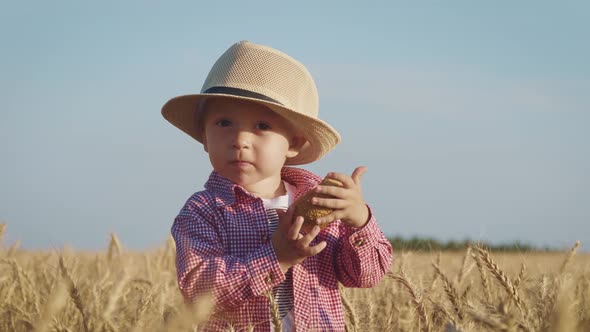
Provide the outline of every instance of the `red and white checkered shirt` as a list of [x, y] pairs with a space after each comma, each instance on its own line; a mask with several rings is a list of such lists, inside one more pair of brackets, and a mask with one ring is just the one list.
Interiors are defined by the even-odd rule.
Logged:
[[[285, 279], [270, 241], [271, 234], [262, 200], [213, 171], [203, 190], [191, 196], [175, 219], [171, 231], [177, 246], [176, 262], [178, 282], [181, 293], [188, 302], [196, 301], [201, 294], [212, 294], [216, 302], [216, 311], [203, 330], [212, 331], [227, 330], [230, 325], [237, 331], [253, 326], [255, 331], [271, 331], [269, 300], [265, 295]], [[338, 283], [348, 287], [371, 287], [377, 284], [390, 268], [392, 261], [392, 249], [371, 212], [369, 222], [362, 228], [352, 228], [339, 221], [333, 222], [316, 237], [311, 246], [325, 240], [328, 246], [317, 255], [305, 259], [302, 263], [292, 267], [295, 324], [297, 331], [345, 331], [345, 323]], [[281, 174], [282, 179], [296, 187], [295, 199], [316, 186], [322, 179], [306, 170], [290, 167], [283, 167]]]

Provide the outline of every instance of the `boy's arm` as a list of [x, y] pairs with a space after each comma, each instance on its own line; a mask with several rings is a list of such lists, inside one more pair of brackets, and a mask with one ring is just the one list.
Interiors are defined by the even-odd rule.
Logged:
[[172, 227], [172, 234], [175, 240], [177, 248], [176, 266], [179, 288], [186, 301], [193, 302], [199, 295], [208, 294], [212, 295], [219, 310], [223, 310], [235, 307], [254, 297], [264, 294], [283, 281], [285, 277], [280, 268], [273, 249], [270, 243], [263, 245], [246, 257], [237, 257], [226, 254], [216, 228], [213, 226], [214, 218], [213, 213], [193, 207], [187, 204], [176, 218]]
[[335, 267], [337, 279], [346, 287], [358, 287], [365, 288], [372, 287], [377, 284], [390, 269], [392, 264], [392, 248], [390, 243], [385, 237], [378, 225], [369, 207], [369, 221], [362, 228], [353, 228], [342, 223], [338, 226], [341, 236], [335, 250]]

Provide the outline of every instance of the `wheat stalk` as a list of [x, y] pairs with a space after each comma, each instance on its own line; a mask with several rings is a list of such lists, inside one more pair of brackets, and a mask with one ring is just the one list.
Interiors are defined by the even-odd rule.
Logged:
[[499, 322], [493, 319], [488, 315], [483, 313], [478, 312], [474, 310], [468, 310], [467, 313], [471, 316], [474, 321], [481, 323], [491, 328], [495, 331], [509, 331], [509, 326], [502, 322]]
[[14, 283], [14, 288], [9, 290], [10, 297], [13, 291], [17, 288], [20, 293], [20, 298], [24, 301], [29, 299], [29, 294], [31, 294], [30, 298], [33, 299], [26, 302], [32, 302], [36, 314], [40, 313], [39, 305], [37, 299], [37, 293], [35, 290], [34, 282], [30, 276], [27, 272], [23, 270], [16, 260], [12, 259], [2, 259], [0, 262], [8, 265], [11, 267]]
[[117, 282], [114, 288], [110, 292], [108, 300], [106, 305], [102, 313], [102, 318], [106, 321], [110, 321], [112, 312], [115, 309], [115, 305], [117, 301], [121, 296], [123, 290], [127, 283], [128, 278], [127, 273], [123, 270], [120, 275], [117, 279]]
[[358, 329], [358, 318], [350, 302], [345, 294], [342, 284], [339, 284], [339, 287], [343, 306], [350, 320], [351, 326], [351, 331], [357, 331]]
[[459, 319], [459, 321], [462, 321], [464, 317], [462, 312], [461, 305], [457, 291], [455, 287], [442, 271], [438, 265], [433, 263], [432, 266], [443, 282], [444, 289], [447, 296], [453, 306], [453, 308]]
[[[439, 303], [435, 302], [430, 299], [434, 307], [433, 313], [432, 317], [436, 317], [436, 315], [438, 315], [443, 316], [440, 318], [445, 318], [445, 324], [447, 320], [450, 320], [452, 326], [457, 327], [458, 325], [457, 321], [455, 319], [444, 306]], [[435, 320], [433, 318], [433, 325]], [[438, 324], [441, 325], [443, 324]]]
[[15, 240], [8, 250], [7, 257], [11, 257], [19, 250], [21, 243], [21, 241], [19, 240]]
[[518, 276], [514, 281], [513, 283], [515, 288], [518, 288], [523, 281], [525, 277], [526, 269], [526, 265], [523, 261], [521, 264], [521, 268]]
[[575, 242], [575, 243], [570, 250], [563, 263], [559, 271], [559, 273], [560, 275], [564, 273], [568, 265], [575, 255], [580, 245], [580, 241], [579, 240]]
[[21, 318], [17, 320], [19, 322], [24, 325], [26, 326], [27, 331], [31, 331], [34, 329], [34, 325], [32, 323], [32, 319], [28, 313], [19, 307], [16, 306], [12, 304], [8, 303], [5, 307], [4, 310], [5, 310], [10, 313], [13, 313], [17, 314], [21, 316]]
[[0, 244], [2, 244], [3, 238], [7, 225], [7, 223], [5, 222], [0, 224]]
[[[507, 256], [506, 269], [502, 272], [512, 284], [522, 302], [522, 311], [518, 310], [514, 297], [501, 282], [490, 268], [490, 262], [485, 262], [475, 245], [467, 252], [474, 260], [465, 262], [466, 251], [454, 254], [445, 252], [445, 259], [437, 261], [438, 272], [430, 266], [428, 253], [404, 253], [403, 274], [397, 273], [398, 266], [393, 267], [383, 282], [370, 289], [347, 288], [342, 293], [342, 305], [345, 312], [345, 327], [350, 331], [436, 331], [586, 331], [590, 317], [590, 257], [580, 254], [580, 244], [571, 247], [561, 256], [538, 253], [527, 256], [525, 260], [517, 254]], [[173, 262], [175, 253], [169, 246], [143, 252], [123, 251], [119, 255], [113, 241], [112, 256], [117, 264], [109, 264], [106, 245], [102, 253], [74, 252], [62, 252], [60, 265], [55, 258], [56, 270], [51, 269], [51, 254], [20, 249], [14, 256], [0, 255], [0, 331], [69, 332], [87, 331], [108, 332], [123, 331], [140, 332], [187, 331], [202, 327], [210, 319], [204, 307], [185, 307], [182, 295], [179, 291]], [[233, 331], [257, 330], [260, 324], [269, 324], [270, 312], [263, 320], [255, 322], [235, 322], [230, 314], [226, 322], [233, 324]], [[479, 260], [480, 274], [470, 270], [475, 269]], [[506, 273], [508, 268], [516, 270], [513, 276]], [[318, 324], [310, 323], [311, 328], [321, 329]], [[225, 320], [218, 311], [214, 318]], [[128, 277], [125, 283], [122, 277], [124, 270]], [[457, 275], [450, 274], [454, 265]], [[429, 257], [437, 259], [436, 252]], [[70, 263], [69, 254], [75, 255]], [[395, 293], [399, 289], [403, 294]]]
[[107, 255], [108, 259], [109, 262], [113, 260], [115, 256], [119, 257], [120, 256], [122, 251], [120, 242], [116, 234], [114, 233], [110, 233], [111, 239], [109, 243]]
[[491, 272], [504, 288], [514, 301], [518, 309], [524, 314], [525, 312], [525, 305], [520, 296], [517, 289], [511, 281], [506, 275], [503, 271], [492, 259], [487, 251], [478, 246], [475, 247], [484, 263], [485, 263], [489, 271]]
[[282, 324], [280, 316], [278, 303], [276, 299], [271, 290], [266, 293], [266, 295], [267, 299], [268, 297], [271, 316], [271, 322], [275, 332], [281, 332], [282, 330]]
[[563, 331], [576, 331], [577, 329], [575, 322], [577, 321], [575, 315], [574, 304], [571, 300], [573, 291], [572, 280], [568, 279], [564, 279], [560, 286], [559, 292], [557, 294], [555, 310], [552, 310], [552, 314], [550, 317], [550, 331], [560, 332]]
[[457, 281], [457, 285], [461, 285], [466, 274], [470, 272], [467, 269], [468, 258], [469, 258], [471, 251], [471, 246], [467, 247], [466, 251], [463, 257], [462, 265], [458, 275]]
[[481, 283], [484, 293], [486, 301], [486, 302], [490, 302], [491, 300], [491, 294], [488, 280], [487, 275], [484, 268], [482, 263], [480, 257], [474, 253], [472, 253], [472, 257], [475, 261], [480, 275], [480, 279]]
[[[436, 281], [438, 277], [438, 275], [435, 270], [434, 272], [433, 270], [433, 274], [431, 282], [429, 289], [429, 292], [432, 292], [434, 289]], [[440, 266], [441, 260], [441, 251], [439, 251], [437, 255], [437, 259], [435, 264], [438, 266]]]
[[136, 310], [136, 314], [134, 319], [132, 332], [137, 332], [141, 331], [141, 327], [140, 323], [142, 318], [155, 297], [160, 291], [159, 287], [153, 288], [146, 297], [142, 299], [140, 307]]
[[39, 320], [35, 325], [35, 332], [43, 332], [49, 330], [49, 325], [54, 316], [65, 307], [68, 295], [68, 291], [67, 286], [65, 282], [61, 281], [56, 286], [47, 302]]
[[200, 324], [206, 322], [214, 311], [215, 302], [213, 296], [210, 294], [201, 294], [195, 303], [183, 303], [179, 306], [179, 310], [173, 310], [173, 312], [164, 313], [166, 325], [162, 330], [171, 332], [182, 331], [189, 329], [199, 330], [195, 328]]
[[419, 324], [421, 331], [426, 332], [430, 332], [430, 325], [428, 321], [421, 294], [414, 288], [410, 280], [403, 274], [396, 275], [394, 274], [387, 274], [390, 278], [403, 285], [407, 289], [409, 293], [415, 308], [418, 314], [419, 320]]
[[84, 331], [87, 332], [89, 331], [88, 316], [85, 311], [83, 303], [81, 299], [80, 293], [76, 285], [68, 271], [67, 267], [66, 267], [62, 255], [59, 258], [59, 266], [62, 276], [67, 284], [68, 284], [70, 297], [74, 303], [76, 307], [82, 316], [83, 322]]

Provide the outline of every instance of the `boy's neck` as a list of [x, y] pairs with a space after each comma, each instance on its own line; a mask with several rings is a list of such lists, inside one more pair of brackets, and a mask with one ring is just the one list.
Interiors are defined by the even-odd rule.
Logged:
[[284, 184], [281, 178], [279, 176], [278, 180], [270, 179], [251, 185], [243, 187], [251, 194], [261, 198], [268, 199], [274, 198], [287, 194], [286, 189]]

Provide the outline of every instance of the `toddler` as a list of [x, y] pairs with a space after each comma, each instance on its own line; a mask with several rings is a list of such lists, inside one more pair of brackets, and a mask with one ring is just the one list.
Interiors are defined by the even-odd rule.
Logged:
[[[345, 331], [345, 324], [338, 284], [348, 287], [371, 287], [377, 284], [391, 267], [393, 250], [379, 227], [372, 211], [364, 201], [361, 189], [361, 178], [367, 167], [357, 167], [351, 175], [331, 172], [326, 177], [341, 181], [342, 187], [318, 185], [322, 179], [308, 171], [292, 166], [311, 163], [321, 158], [340, 141], [340, 136], [334, 128], [318, 118], [318, 94], [311, 75], [303, 65], [286, 54], [269, 47], [244, 41], [233, 45], [216, 61], [205, 80], [200, 94], [180, 96], [170, 100], [163, 106], [162, 113], [167, 120], [202, 144], [209, 157], [213, 170], [203, 190], [192, 195], [175, 218], [171, 231], [177, 246], [176, 266], [179, 288], [185, 299], [190, 302], [205, 294], [211, 294], [215, 301], [215, 310], [209, 322], [200, 328], [207, 331], [242, 330], [268, 331], [277, 328], [287, 331]], [[309, 233], [301, 232], [303, 217], [293, 215], [292, 203], [310, 189], [319, 194], [311, 200], [317, 206], [333, 209], [331, 213], [316, 220], [317, 224]], [[321, 231], [319, 225], [328, 225]]]

